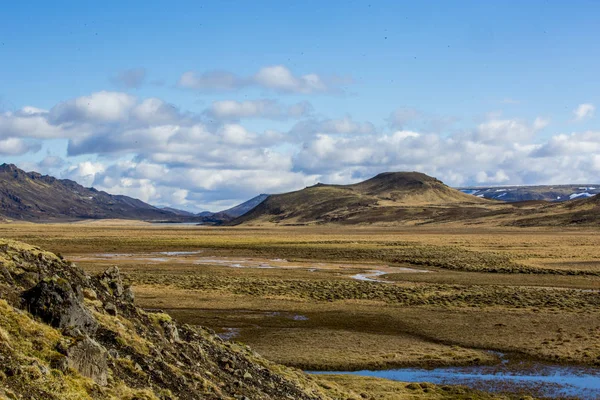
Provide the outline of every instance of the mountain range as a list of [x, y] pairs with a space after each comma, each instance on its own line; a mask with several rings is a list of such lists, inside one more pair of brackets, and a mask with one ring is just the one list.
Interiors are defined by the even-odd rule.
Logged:
[[576, 185], [546, 185], [524, 186], [482, 187], [459, 187], [458, 190], [479, 197], [509, 202], [539, 200], [554, 202], [561, 202], [571, 200], [578, 198], [588, 198], [600, 193], [600, 185], [596, 184]]
[[170, 212], [157, 208], [134, 198], [120, 195], [113, 195], [91, 188], [86, 188], [71, 180], [65, 179], [59, 179], [34, 172], [25, 172], [11, 164], [1, 164], [0, 169], [0, 215], [8, 219], [31, 221], [43, 221], [117, 218], [128, 219], [159, 220], [171, 219], [178, 216]]
[[[167, 222], [195, 222], [203, 224], [248, 225], [305, 225], [334, 223], [350, 225], [361, 224], [424, 224], [458, 222], [466, 224], [481, 223], [524, 226], [551, 225], [596, 224], [600, 221], [600, 197], [595, 195], [598, 185], [575, 185], [489, 188], [451, 188], [439, 180], [419, 172], [385, 172], [365, 181], [348, 185], [317, 184], [298, 191], [273, 195], [262, 194], [239, 205], [216, 213], [204, 212], [197, 214], [169, 207], [159, 208], [127, 196], [115, 195], [82, 186], [71, 180], [56, 178], [34, 172], [25, 172], [11, 164], [1, 164], [0, 169], [0, 219], [40, 222], [69, 221], [88, 219], [125, 219]], [[564, 198], [571, 198], [563, 202], [556, 202]], [[501, 200], [516, 200], [509, 203]], [[551, 203], [545, 199], [555, 199]]]
[[276, 195], [272, 195], [252, 210], [228, 224], [233, 225], [295, 225], [334, 224], [354, 225], [369, 224], [392, 225], [417, 225], [443, 223], [478, 224], [525, 226], [564, 225], [597, 225], [600, 221], [600, 197], [592, 195], [588, 197], [576, 196], [573, 200], [557, 203], [540, 200], [532, 200], [509, 202], [477, 196], [449, 187], [437, 179], [418, 172], [389, 172], [380, 174], [368, 180], [350, 185], [334, 185], [318, 184], [298, 191]]

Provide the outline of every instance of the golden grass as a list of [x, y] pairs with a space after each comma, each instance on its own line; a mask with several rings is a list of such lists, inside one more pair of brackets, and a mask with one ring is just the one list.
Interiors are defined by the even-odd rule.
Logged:
[[[427, 383], [408, 383], [398, 382], [377, 378], [346, 375], [327, 375], [322, 377], [327, 383], [332, 382], [361, 395], [361, 398], [371, 400], [417, 400], [424, 399], [439, 400], [443, 399], [466, 400], [481, 400], [488, 399], [505, 400], [511, 397], [504, 395], [495, 395], [472, 390], [465, 387], [444, 385], [440, 386]], [[519, 399], [525, 400], [529, 397], [519, 397]]]
[[[410, 365], [488, 362], [490, 356], [482, 350], [498, 350], [551, 361], [597, 365], [600, 361], [600, 317], [597, 304], [600, 285], [600, 237], [594, 229], [535, 229], [444, 226], [440, 227], [313, 227], [243, 228], [169, 227], [146, 224], [57, 224], [53, 225], [3, 224], [0, 228], [0, 236], [20, 239], [83, 260], [79, 264], [89, 271], [97, 272], [117, 263], [129, 276], [140, 304], [146, 308], [161, 309], [182, 322], [206, 325], [220, 332], [224, 328], [241, 328], [238, 340], [249, 344], [273, 360], [304, 367], [345, 369], [371, 366]], [[173, 262], [158, 263], [121, 257], [99, 260], [92, 256], [98, 253], [127, 253], [146, 254], [154, 252], [203, 250], [202, 257], [253, 257], [259, 259], [285, 258], [301, 267], [288, 269], [239, 269], [216, 265], [195, 265], [192, 258], [172, 257]], [[361, 283], [350, 279], [349, 275], [387, 266], [428, 268], [432, 273], [396, 273], [385, 276], [392, 284]], [[304, 315], [308, 320], [269, 316], [273, 312]], [[307, 268], [321, 262], [332, 267], [310, 273]], [[293, 348], [299, 342], [307, 346]]]

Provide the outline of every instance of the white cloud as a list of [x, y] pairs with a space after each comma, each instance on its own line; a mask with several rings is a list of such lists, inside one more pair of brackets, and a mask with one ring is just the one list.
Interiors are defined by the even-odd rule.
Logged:
[[261, 68], [254, 76], [254, 82], [262, 87], [282, 92], [301, 93], [306, 94], [318, 92], [325, 92], [329, 90], [327, 86], [317, 74], [308, 74], [297, 77], [293, 75], [291, 71], [283, 65], [277, 65]]
[[[52, 125], [48, 120], [48, 112], [43, 110], [32, 108], [34, 107], [25, 107], [17, 112], [10, 112], [0, 113], [0, 138], [19, 137], [29, 137], [42, 139], [67, 137], [75, 133], [69, 126]], [[83, 133], [87, 130], [82, 127], [79, 132]]]
[[64, 177], [75, 181], [84, 186], [89, 187], [93, 185], [96, 175], [105, 171], [106, 167], [101, 163], [97, 163], [86, 161], [68, 167], [63, 176]]
[[[74, 180], [112, 193], [129, 195], [155, 204], [181, 206], [195, 210], [224, 208], [264, 192], [273, 193], [297, 189], [318, 182], [348, 183], [369, 177], [383, 171], [422, 171], [453, 185], [480, 184], [521, 184], [596, 181], [600, 170], [600, 133], [594, 131], [562, 133], [547, 137], [536, 136], [549, 122], [540, 117], [530, 121], [509, 118], [494, 114], [472, 127], [439, 134], [423, 128], [382, 129], [367, 121], [357, 121], [349, 115], [339, 118], [325, 118], [311, 113], [286, 130], [256, 129], [257, 124], [246, 125], [244, 118], [282, 118], [293, 115], [302, 115], [308, 107], [305, 103], [285, 105], [274, 100], [218, 101], [211, 104], [209, 110], [199, 113], [185, 112], [157, 98], [141, 98], [118, 92], [99, 92], [60, 103], [49, 111], [33, 107], [0, 114], [0, 155], [15, 156], [38, 151], [44, 139], [68, 143], [66, 159], [48, 155], [28, 164], [31, 168]], [[269, 121], [261, 121], [261, 126], [268, 126]]]
[[[539, 119], [530, 124], [524, 121], [505, 119], [491, 119], [480, 124], [471, 131], [448, 136], [410, 131], [399, 131], [388, 134], [379, 133], [364, 135], [342, 136], [330, 134], [319, 134], [307, 141], [294, 159], [294, 170], [331, 177], [350, 177], [354, 180], [362, 179], [383, 171], [421, 171], [437, 177], [451, 185], [482, 184], [523, 184], [573, 182], [569, 177], [578, 180], [596, 181], [598, 170], [594, 156], [600, 152], [600, 134], [593, 132], [554, 136], [540, 144], [534, 141], [535, 132], [546, 125], [546, 121]], [[568, 174], [570, 170], [579, 172]]]
[[237, 120], [247, 118], [284, 119], [289, 118], [298, 118], [307, 116], [312, 110], [312, 106], [307, 102], [303, 102], [288, 106], [283, 105], [276, 101], [266, 99], [262, 100], [238, 101], [232, 100], [214, 101], [206, 113], [211, 117], [223, 120]]
[[17, 138], [8, 138], [0, 140], [0, 155], [21, 155], [30, 152], [36, 152], [40, 150], [41, 146], [38, 142], [28, 142], [24, 140]]
[[252, 86], [281, 93], [311, 94], [320, 93], [335, 93], [340, 91], [338, 84], [340, 80], [334, 79], [326, 80], [316, 73], [312, 73], [301, 75], [296, 75], [289, 69], [282, 65], [274, 65], [261, 68], [252, 76], [242, 77], [226, 71], [211, 71], [200, 73], [189, 71], [183, 73], [179, 80], [178, 85], [183, 88], [192, 89], [203, 92], [230, 91], [238, 90], [247, 87]]
[[224, 71], [210, 71], [200, 74], [193, 71], [190, 71], [183, 73], [179, 80], [178, 84], [180, 87], [202, 91], [229, 91], [239, 89], [247, 85], [247, 81], [238, 77], [230, 72]]
[[[536, 132], [535, 123], [530, 125], [523, 121], [508, 119], [496, 119], [494, 118], [478, 125], [478, 127], [472, 132], [471, 136], [473, 140], [478, 142], [489, 143], [509, 141], [520, 141], [530, 139]], [[541, 122], [536, 120], [539, 126]]]
[[594, 116], [595, 111], [595, 107], [593, 104], [589, 103], [583, 103], [585, 104], [580, 104], [573, 112], [575, 121], [582, 121], [590, 118]]
[[537, 117], [534, 121], [533, 125], [533, 129], [537, 131], [538, 130], [544, 129], [546, 127], [550, 124], [550, 121], [541, 117]]
[[51, 109], [48, 118], [51, 123], [55, 125], [59, 124], [79, 121], [98, 122], [116, 122], [125, 120], [129, 112], [136, 102], [136, 98], [125, 93], [101, 91], [88, 96], [84, 96], [60, 103]]
[[504, 183], [510, 180], [510, 178], [503, 170], [499, 170], [489, 174], [485, 171], [479, 171], [476, 175], [475, 179], [478, 184], [487, 184], [491, 183], [495, 184]]

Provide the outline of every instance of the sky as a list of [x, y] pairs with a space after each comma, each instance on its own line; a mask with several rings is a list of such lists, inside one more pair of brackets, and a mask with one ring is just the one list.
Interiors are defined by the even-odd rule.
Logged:
[[262, 193], [277, 193], [299, 189], [318, 183], [353, 183], [386, 171], [421, 171], [454, 186], [600, 183], [600, 56], [598, 49], [600, 1], [334, 1], [147, 1], [31, 1], [4, 4], [0, 13], [0, 162], [13, 163], [23, 169], [69, 179], [114, 194], [125, 194], [156, 205], [195, 211], [224, 209]]

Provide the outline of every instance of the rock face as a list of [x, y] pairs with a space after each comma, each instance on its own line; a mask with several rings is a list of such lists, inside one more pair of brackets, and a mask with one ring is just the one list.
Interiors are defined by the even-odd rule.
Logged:
[[97, 276], [88, 276], [80, 269], [59, 257], [32, 246], [0, 239], [0, 397], [27, 399], [103, 399], [190, 400], [194, 399], [223, 400], [245, 399], [264, 400], [292, 399], [305, 400], [359, 399], [346, 392], [322, 387], [312, 378], [299, 371], [272, 364], [243, 345], [225, 342], [208, 329], [178, 324], [165, 314], [147, 312], [134, 306], [133, 295], [116, 266]]
[[124, 292], [124, 288], [122, 279], [118, 267], [114, 266], [108, 269], [101, 275], [99, 279], [101, 284], [115, 296], [120, 298]]
[[23, 294], [23, 298], [29, 311], [34, 315], [40, 317], [43, 321], [52, 326], [57, 328], [61, 328], [77, 329], [84, 333], [94, 333], [98, 325], [88, 309], [83, 306], [83, 295], [80, 289], [77, 294], [69, 282], [56, 276], [42, 281], [32, 288]]
[[95, 341], [87, 337], [68, 348], [67, 357], [68, 366], [74, 369], [84, 376], [91, 378], [98, 384], [102, 386], [107, 385], [108, 367], [108, 354], [106, 349]]

